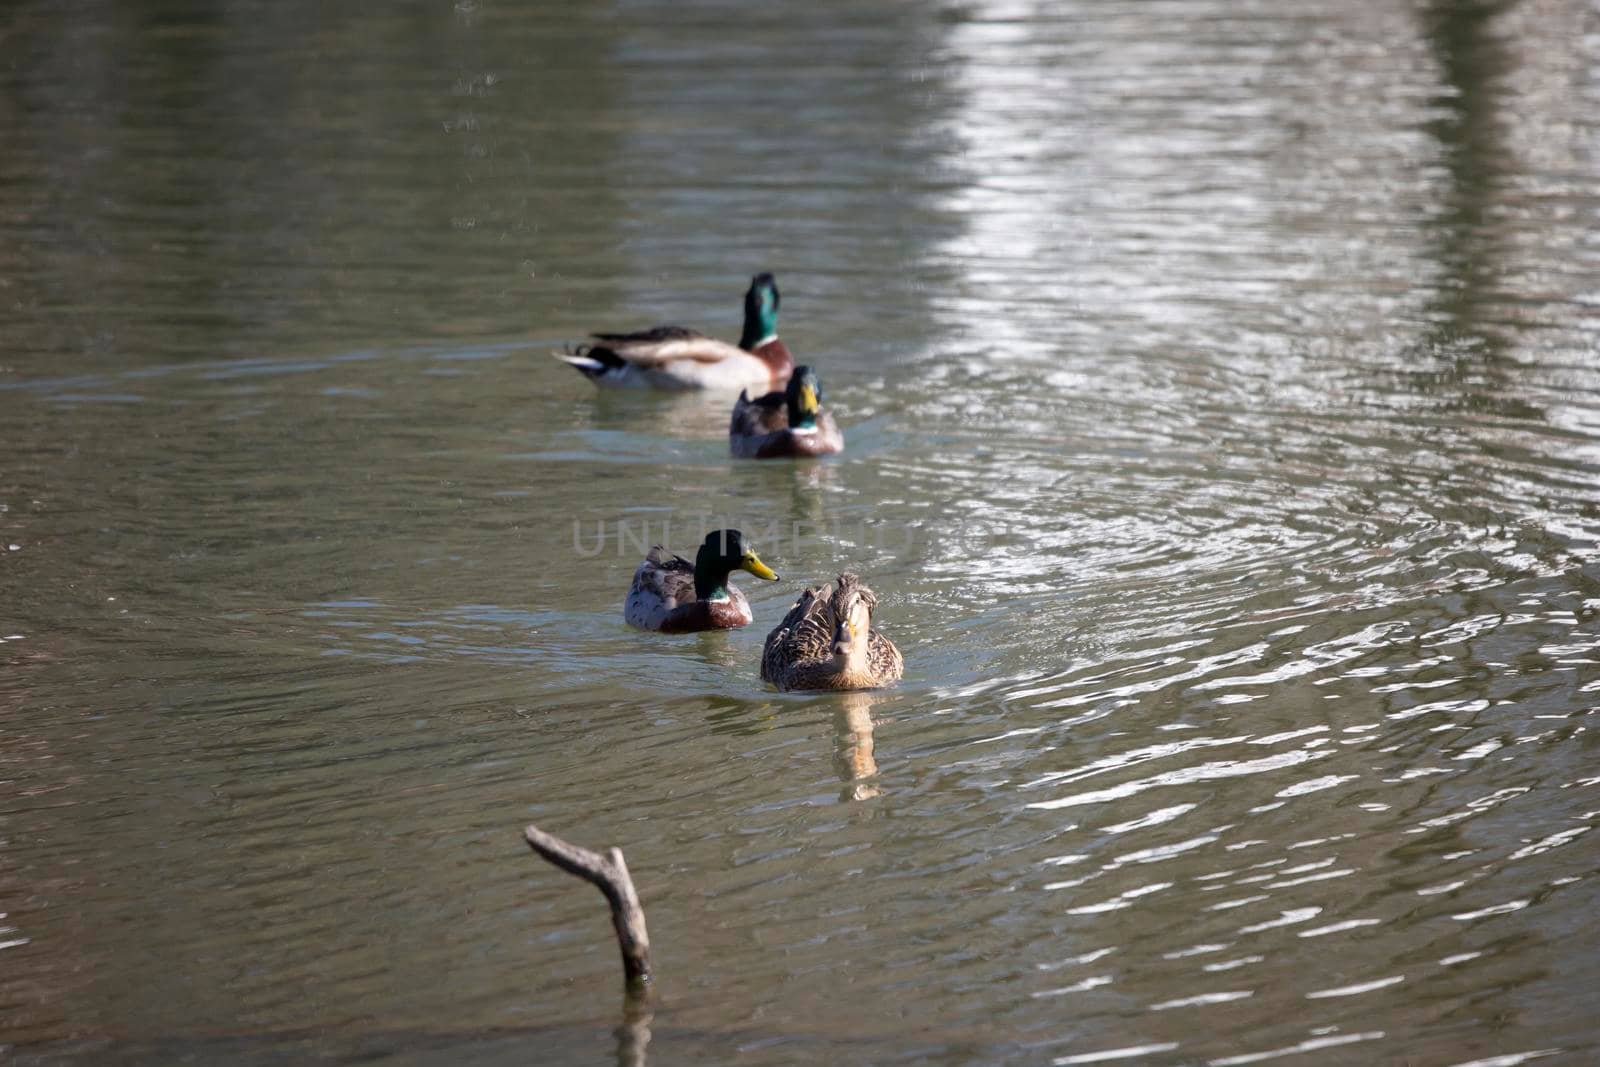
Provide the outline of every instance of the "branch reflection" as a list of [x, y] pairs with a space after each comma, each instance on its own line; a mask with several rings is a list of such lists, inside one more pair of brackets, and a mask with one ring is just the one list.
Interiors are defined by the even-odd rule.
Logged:
[[648, 987], [643, 990], [629, 990], [625, 996], [621, 1021], [615, 1031], [617, 1041], [616, 1056], [618, 1067], [645, 1067], [647, 1060], [647, 1051], [651, 1036], [650, 1025], [654, 1016], [654, 994], [652, 988]]

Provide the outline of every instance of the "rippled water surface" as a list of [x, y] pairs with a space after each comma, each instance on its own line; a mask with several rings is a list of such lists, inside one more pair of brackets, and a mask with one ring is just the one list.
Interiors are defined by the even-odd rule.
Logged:
[[[1600, 694], [1600, 13], [1581, 1], [731, 4], [181, 5], [13, 4], [0, 23], [0, 1033], [17, 1062], [800, 1063], [1588, 1063], [1600, 1058], [1596, 713]], [[786, 342], [819, 370], [850, 447], [824, 463], [731, 462], [724, 399], [602, 395], [544, 353], [591, 330], [680, 320], [732, 338], [749, 275], [777, 272]], [[852, 566], [868, 577], [908, 671], [895, 691], [780, 696], [757, 678], [760, 643], [800, 588]], [[664, 637], [627, 630], [619, 605], [643, 546], [662, 538], [682, 552], [723, 521], [752, 534], [783, 583], [745, 581], [758, 621], [742, 633]], [[628, 1013], [600, 897], [527, 853], [519, 829], [531, 820], [583, 844], [622, 846], [647, 904], [660, 981], [650, 1010]]]

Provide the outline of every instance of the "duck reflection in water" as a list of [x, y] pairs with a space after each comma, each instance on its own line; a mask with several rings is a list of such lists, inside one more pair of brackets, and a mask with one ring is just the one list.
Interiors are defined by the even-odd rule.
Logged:
[[718, 438], [727, 432], [728, 404], [726, 394], [697, 392], [660, 394], [659, 393], [603, 393], [593, 405], [581, 410], [579, 417], [587, 419], [589, 426], [596, 430], [640, 434], [641, 445], [662, 435], [675, 441], [694, 442], [697, 447], [708, 439]]
[[879, 774], [874, 752], [874, 724], [870, 713], [874, 703], [885, 698], [871, 693], [858, 691], [843, 693], [833, 715], [835, 769], [844, 785], [840, 793], [840, 802], [867, 800], [882, 795], [882, 789], [872, 781]]

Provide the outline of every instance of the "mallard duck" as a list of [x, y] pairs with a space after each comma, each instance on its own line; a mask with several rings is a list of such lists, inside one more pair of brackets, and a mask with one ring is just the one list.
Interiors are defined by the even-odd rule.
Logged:
[[820, 689], [841, 690], [879, 688], [896, 682], [903, 674], [903, 656], [889, 639], [871, 627], [871, 617], [877, 601], [871, 590], [853, 573], [840, 574], [836, 584], [805, 589], [782, 623], [767, 636], [762, 656], [761, 678], [783, 689]]
[[738, 388], [752, 386], [765, 390], [783, 387], [793, 369], [792, 355], [776, 333], [780, 295], [772, 273], [760, 273], [753, 278], [745, 296], [743, 333], [737, 346], [680, 326], [661, 326], [633, 333], [594, 333], [594, 342], [553, 354], [582, 372], [589, 380], [603, 386], [639, 386], [669, 389]]
[[752, 546], [746, 545], [740, 531], [730, 529], [709, 533], [698, 550], [694, 564], [680, 556], [664, 557], [662, 546], [653, 546], [637, 569], [625, 604], [625, 621], [643, 629], [677, 633], [743, 627], [754, 619], [748, 601], [742, 592], [730, 584], [729, 577], [734, 570], [744, 570], [764, 580], [775, 581], [780, 577], [762, 562]]
[[732, 455], [741, 458], [807, 457], [841, 452], [843, 448], [842, 434], [831, 415], [821, 408], [821, 384], [810, 366], [796, 367], [784, 391], [770, 392], [751, 400], [746, 391], [741, 393], [734, 407], [729, 432]]

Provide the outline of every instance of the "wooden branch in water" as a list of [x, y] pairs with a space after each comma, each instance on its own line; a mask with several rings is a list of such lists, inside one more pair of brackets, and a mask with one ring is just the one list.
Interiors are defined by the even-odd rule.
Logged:
[[571, 844], [530, 824], [524, 830], [525, 839], [533, 850], [552, 864], [597, 886], [605, 896], [611, 908], [613, 923], [621, 950], [626, 980], [630, 987], [642, 986], [651, 980], [650, 948], [643, 910], [620, 849], [612, 847], [606, 856]]

